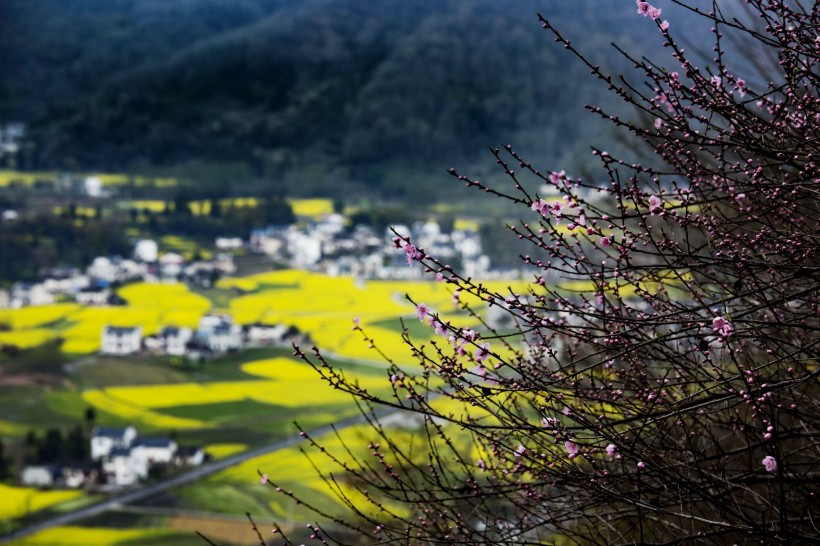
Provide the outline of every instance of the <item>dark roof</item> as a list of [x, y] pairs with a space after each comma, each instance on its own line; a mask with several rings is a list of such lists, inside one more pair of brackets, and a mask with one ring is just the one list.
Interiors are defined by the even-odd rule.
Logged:
[[190, 457], [195, 455], [202, 450], [202, 446], [180, 446], [177, 450], [177, 457]]
[[137, 330], [138, 327], [126, 327], [110, 326], [106, 326], [105, 331], [109, 333], [116, 334], [124, 334], [131, 333]]
[[138, 438], [132, 443], [132, 447], [138, 447], [142, 446], [147, 447], [156, 447], [158, 448], [169, 447], [173, 441], [168, 438], [155, 438], [147, 437], [145, 438]]
[[115, 448], [110, 451], [109, 456], [110, 458], [119, 457], [128, 457], [130, 454], [130, 448]]
[[106, 427], [96, 426], [92, 431], [92, 436], [101, 437], [105, 437], [119, 439], [123, 438], [127, 429], [122, 427]]

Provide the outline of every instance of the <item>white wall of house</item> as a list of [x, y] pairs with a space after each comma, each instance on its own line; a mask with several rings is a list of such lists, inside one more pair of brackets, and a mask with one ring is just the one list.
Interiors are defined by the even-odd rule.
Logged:
[[[99, 460], [107, 456], [115, 449], [119, 449], [128, 448], [137, 436], [137, 430], [130, 426], [123, 429], [108, 429], [104, 433], [100, 433], [98, 428], [92, 431], [92, 436], [90, 442], [91, 460]], [[112, 434], [112, 430], [121, 430], [122, 434], [118, 435]]]
[[104, 354], [119, 355], [133, 354], [141, 350], [142, 332], [141, 326], [127, 328], [104, 326], [102, 335], [100, 352]]

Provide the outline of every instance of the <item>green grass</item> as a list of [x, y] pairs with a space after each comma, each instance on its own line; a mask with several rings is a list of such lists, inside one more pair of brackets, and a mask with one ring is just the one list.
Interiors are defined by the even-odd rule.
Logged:
[[209, 421], [232, 421], [262, 417], [266, 417], [278, 413], [276, 406], [247, 399], [221, 403], [178, 406], [162, 409], [161, 412], [171, 416]]
[[255, 518], [270, 518], [273, 514], [268, 506], [272, 498], [271, 490], [258, 483], [258, 476], [248, 476], [248, 484], [240, 484], [216, 483], [212, 481], [196, 483], [181, 489], [178, 493], [182, 502], [180, 508], [193, 508], [197, 510], [201, 510], [243, 515], [247, 512], [252, 513]]
[[[430, 325], [411, 318], [404, 319], [404, 326], [407, 330], [411, 338], [421, 340], [425, 340], [429, 339], [434, 335], [434, 331]], [[397, 318], [392, 318], [371, 323], [370, 325], [401, 333], [403, 330], [401, 321]]]
[[117, 385], [169, 384], [186, 382], [190, 379], [185, 373], [169, 366], [167, 359], [163, 357], [114, 358], [98, 356], [85, 360], [74, 367], [71, 377], [74, 381], [86, 388], [100, 388]]
[[211, 302], [213, 309], [217, 309], [228, 310], [230, 306], [230, 300], [236, 297], [235, 293], [231, 289], [215, 288], [192, 288], [191, 292], [201, 295], [206, 298]]

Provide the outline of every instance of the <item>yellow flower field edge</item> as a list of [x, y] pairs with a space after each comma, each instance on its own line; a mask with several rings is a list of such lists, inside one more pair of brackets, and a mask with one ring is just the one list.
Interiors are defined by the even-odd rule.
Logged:
[[43, 491], [36, 488], [17, 487], [4, 484], [0, 484], [0, 519], [15, 519], [30, 515], [44, 509], [82, 496], [83, 492], [74, 490], [68, 491], [63, 490]]

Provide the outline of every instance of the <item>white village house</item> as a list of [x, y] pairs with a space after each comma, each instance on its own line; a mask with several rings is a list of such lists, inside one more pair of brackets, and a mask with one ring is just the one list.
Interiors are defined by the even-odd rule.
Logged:
[[109, 455], [115, 449], [128, 448], [138, 435], [135, 427], [129, 426], [124, 428], [94, 427], [90, 441], [90, 451], [91, 459], [97, 461]]
[[236, 350], [242, 348], [242, 328], [238, 325], [234, 324], [231, 316], [211, 314], [201, 317], [196, 336], [200, 340], [213, 352], [225, 352], [231, 350]]
[[[179, 447], [175, 441], [167, 438], [152, 437], [142, 438], [138, 437], [136, 429], [130, 426], [123, 428], [114, 428], [94, 427], [91, 439], [91, 456], [93, 460], [102, 462], [102, 469], [109, 482], [121, 486], [132, 485], [147, 478], [150, 470], [153, 466], [172, 465], [175, 461]], [[202, 457], [193, 457], [191, 464], [200, 464], [204, 459], [204, 453]]]
[[120, 327], [107, 325], [103, 327], [101, 343], [100, 353], [112, 355], [124, 355], [135, 354], [141, 350], [142, 338], [142, 330], [141, 326], [127, 327]]

